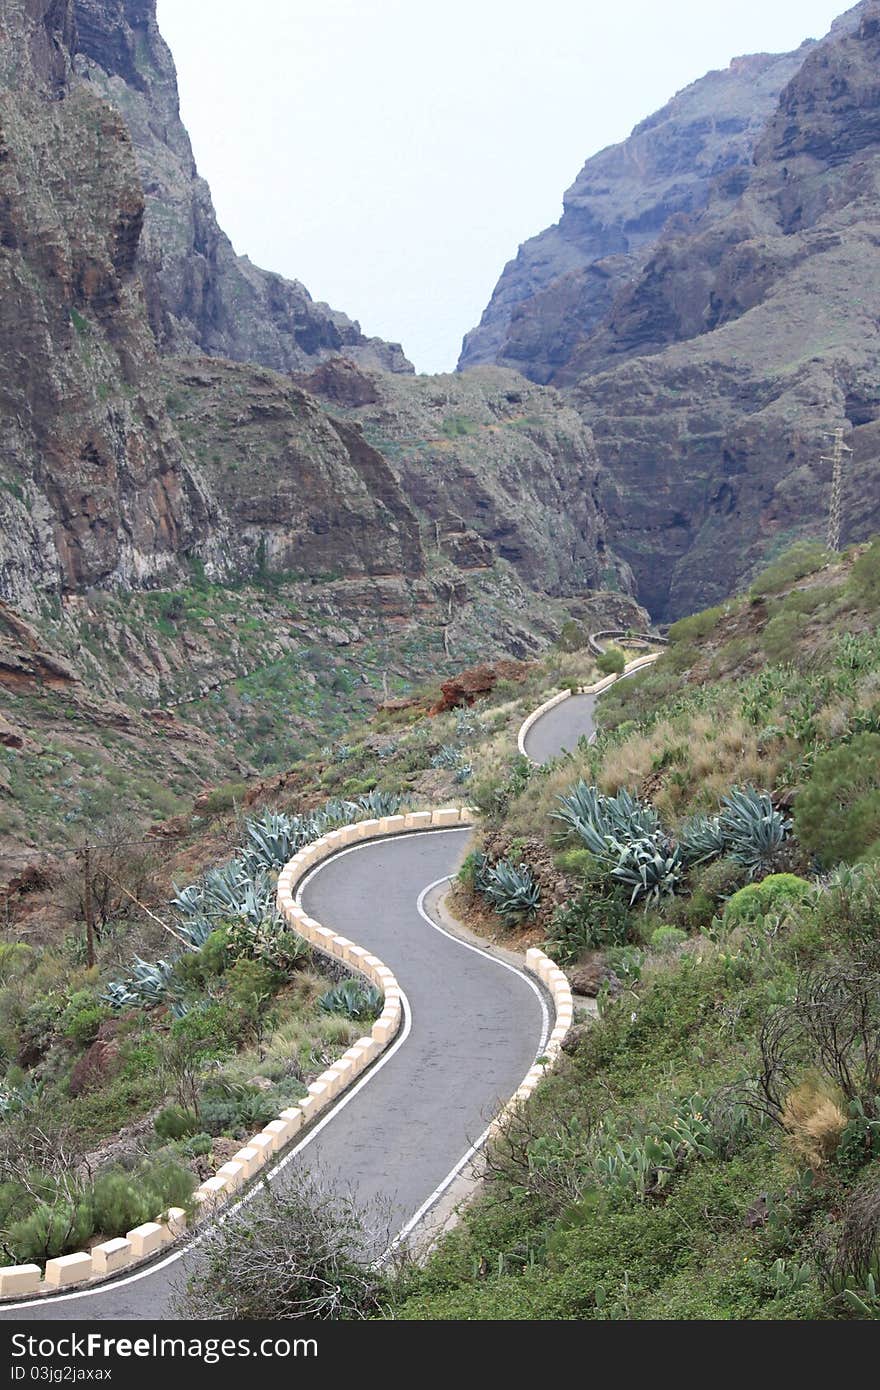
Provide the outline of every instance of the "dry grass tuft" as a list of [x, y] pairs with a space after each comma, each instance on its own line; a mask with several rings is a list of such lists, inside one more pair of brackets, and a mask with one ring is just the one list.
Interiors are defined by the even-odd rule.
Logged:
[[814, 1171], [819, 1170], [834, 1156], [847, 1123], [847, 1117], [838, 1098], [819, 1081], [808, 1081], [793, 1090], [786, 1099], [782, 1115], [782, 1123], [789, 1136], [794, 1153]]

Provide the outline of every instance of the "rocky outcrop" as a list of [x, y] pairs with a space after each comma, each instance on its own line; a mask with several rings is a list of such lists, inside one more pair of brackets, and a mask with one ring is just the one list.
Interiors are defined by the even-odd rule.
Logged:
[[[196, 183], [174, 182], [191, 155], [176, 113], [176, 88], [149, 0], [76, 0], [80, 47], [106, 64], [104, 83], [94, 66], [77, 76], [71, 57], [73, 7], [46, 0], [25, 14], [8, 0], [4, 11], [21, 60], [10, 64], [0, 104], [0, 406], [5, 425], [0, 477], [0, 597], [31, 614], [92, 589], [147, 588], [179, 583], [197, 563], [213, 581], [281, 574], [323, 579], [413, 581], [431, 570], [436, 602], [455, 608], [462, 576], [506, 562], [530, 588], [568, 594], [598, 587], [607, 556], [593, 498], [595, 463], [590, 436], [570, 407], [511, 373], [489, 373], [470, 382], [370, 371], [347, 357], [321, 358], [331, 339], [307, 359], [313, 372], [297, 384], [269, 368], [190, 353], [163, 357], [156, 348], [156, 303], [167, 304], [174, 275], [200, 263], [197, 251], [168, 232], [169, 188], [148, 178], [144, 202], [144, 128], [163, 132], [150, 147], [189, 210], [180, 223], [191, 227]], [[151, 223], [163, 208], [166, 282], [157, 301], [150, 287]], [[389, 596], [377, 586], [371, 601], [384, 610]]]
[[829, 446], [834, 428], [843, 428], [853, 452], [843, 493], [843, 540], [860, 540], [880, 528], [880, 397], [876, 384], [880, 370], [880, 265], [877, 217], [880, 204], [880, 5], [861, 5], [804, 59], [757, 146], [749, 187], [729, 210], [713, 208], [690, 233], [660, 246], [601, 328], [567, 369], [574, 401], [594, 430], [605, 471], [601, 495], [613, 542], [636, 573], [640, 597], [657, 616], [673, 617], [725, 597], [769, 552], [803, 535], [824, 535], [830, 488]]
[[[723, 599], [772, 553], [802, 536], [824, 536], [830, 487], [829, 447], [835, 428], [843, 428], [853, 451], [843, 491], [843, 541], [860, 540], [880, 527], [880, 454], [878, 209], [880, 205], [880, 4], [865, 0], [838, 20], [826, 38], [783, 57], [737, 60], [727, 74], [712, 74], [684, 92], [622, 145], [589, 162], [567, 201], [562, 223], [526, 247], [508, 270], [462, 364], [486, 352], [556, 384], [592, 429], [600, 462], [597, 503], [607, 520], [609, 543], [634, 572], [639, 598], [659, 620], [675, 616]], [[572, 267], [573, 255], [589, 254], [589, 264]]]
[[34, 609], [39, 596], [106, 582], [146, 583], [173, 568], [181, 552], [209, 538], [212, 506], [168, 423], [154, 380], [155, 350], [145, 315], [135, 263], [143, 212], [143, 197], [128, 130], [120, 116], [85, 88], [72, 85], [64, 43], [73, 23], [71, 6], [34, 0], [26, 13], [9, 3], [0, 10], [5, 28], [3, 88], [0, 92], [0, 415], [4, 424], [0, 455], [0, 595]]
[[145, 195], [144, 231], [136, 261], [146, 290], [150, 321], [161, 352], [175, 354], [197, 352], [266, 365], [280, 371], [299, 370], [324, 357], [342, 352], [369, 366], [395, 372], [413, 371], [400, 346], [364, 336], [358, 324], [325, 304], [314, 302], [303, 284], [260, 269], [236, 253], [218, 224], [208, 185], [198, 175], [188, 134], [180, 119], [176, 72], [172, 56], [158, 29], [155, 0], [75, 0], [77, 71], [83, 83], [117, 109], [130, 130]]
[[167, 401], [179, 430], [193, 443], [205, 481], [228, 521], [223, 552], [237, 574], [277, 573], [317, 577], [399, 575], [413, 578], [424, 573], [425, 564], [417, 519], [389, 463], [350, 422], [336, 420], [323, 411], [316, 400], [286, 378], [268, 370], [203, 357], [169, 360], [162, 369]]
[[783, 87], [802, 64], [808, 45], [794, 54], [749, 56], [735, 59], [726, 70], [713, 72], [678, 93], [667, 105], [636, 127], [628, 139], [590, 158], [565, 196], [561, 221], [523, 244], [503, 273], [478, 327], [465, 336], [459, 370], [490, 361], [515, 368], [537, 382], [553, 381], [579, 345], [603, 321], [619, 292], [636, 274], [672, 219], [683, 219], [705, 208], [714, 182], [723, 177], [731, 194], [746, 183], [753, 149]]
[[506, 561], [528, 586], [552, 594], [576, 594], [618, 583], [626, 590], [630, 575], [607, 550], [602, 519], [596, 505], [597, 463], [592, 437], [576, 413], [552, 390], [535, 386], [515, 372], [486, 367], [466, 374], [415, 378], [362, 373], [341, 362], [326, 365], [298, 381], [326, 401], [333, 414], [361, 429], [366, 440], [383, 454], [422, 525], [423, 546], [433, 563], [445, 557], [465, 570]]

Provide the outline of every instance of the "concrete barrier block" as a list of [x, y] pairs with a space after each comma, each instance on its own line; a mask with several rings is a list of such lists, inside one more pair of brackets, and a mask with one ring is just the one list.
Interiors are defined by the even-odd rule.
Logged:
[[244, 1166], [234, 1160], [230, 1160], [218, 1168], [215, 1176], [224, 1179], [227, 1189], [231, 1192], [235, 1191], [245, 1183], [247, 1174]]
[[406, 819], [403, 814], [379, 818], [379, 830], [381, 834], [392, 834], [399, 833], [406, 829]]
[[358, 829], [360, 833], [360, 838], [366, 839], [379, 835], [381, 822], [378, 818], [371, 818], [358, 823]]
[[355, 1075], [355, 1070], [350, 1059], [342, 1058], [329, 1069], [326, 1075], [333, 1078], [334, 1095], [343, 1091]]
[[185, 1233], [187, 1229], [187, 1216], [184, 1208], [170, 1207], [160, 1219], [166, 1230], [168, 1238], [175, 1239]]
[[[157, 1222], [147, 1222], [127, 1232], [127, 1239], [131, 1242], [133, 1259], [141, 1258], [149, 1255], [160, 1249], [162, 1245], [162, 1228]], [[216, 1177], [208, 1181], [216, 1181]]]
[[315, 1109], [321, 1109], [328, 1101], [330, 1097], [327, 1085], [323, 1082], [318, 1080], [307, 1087], [308, 1094], [312, 1097], [315, 1103]]
[[290, 1122], [280, 1118], [267, 1123], [264, 1127], [263, 1133], [271, 1133], [277, 1135], [278, 1141], [276, 1148], [283, 1148], [295, 1132], [294, 1128]]
[[262, 1167], [275, 1151], [275, 1146], [272, 1137], [263, 1133], [259, 1133], [251, 1137], [247, 1143], [247, 1147], [256, 1151], [258, 1165]]
[[537, 973], [541, 961], [546, 958], [543, 953], [538, 948], [532, 947], [527, 950], [526, 955], [526, 968], [532, 973]]
[[373, 1037], [370, 1035], [358, 1040], [353, 1046], [353, 1050], [357, 1051], [363, 1060], [363, 1065], [366, 1065], [375, 1058], [380, 1050], [379, 1046]]
[[128, 1239], [120, 1237], [102, 1243], [93, 1247], [91, 1252], [94, 1276], [102, 1276], [110, 1274], [130, 1263], [133, 1257], [133, 1251], [132, 1244]]
[[319, 1108], [314, 1097], [310, 1095], [306, 1095], [297, 1102], [303, 1118], [302, 1121], [303, 1125], [309, 1124], [315, 1116]]
[[52, 1287], [59, 1287], [84, 1281], [93, 1276], [93, 1262], [91, 1254], [80, 1252], [47, 1260], [45, 1271], [45, 1283]]
[[251, 1147], [247, 1146], [242, 1148], [234, 1154], [231, 1161], [239, 1164], [244, 1170], [246, 1180], [253, 1176], [260, 1165], [257, 1151]]
[[279, 1118], [287, 1124], [289, 1128], [289, 1138], [291, 1138], [298, 1132], [302, 1125], [303, 1121], [303, 1115], [299, 1106], [295, 1106], [286, 1108], [280, 1112]]
[[433, 811], [432, 816], [432, 824], [436, 827], [440, 827], [456, 825], [460, 823], [460, 813], [458, 808], [444, 808]]
[[215, 1175], [201, 1183], [196, 1191], [195, 1195], [196, 1199], [202, 1193], [202, 1200], [212, 1201], [221, 1200], [226, 1196], [228, 1191], [225, 1179]]
[[42, 1279], [42, 1272], [39, 1266], [32, 1264], [0, 1267], [0, 1296], [15, 1295], [36, 1292]]
[[386, 1045], [394, 1035], [397, 1030], [397, 1024], [389, 1019], [380, 1018], [373, 1025], [371, 1030], [373, 1039], [382, 1046]]
[[420, 811], [406, 814], [405, 819], [406, 828], [411, 830], [424, 829], [430, 828], [432, 823], [432, 815], [431, 811]]

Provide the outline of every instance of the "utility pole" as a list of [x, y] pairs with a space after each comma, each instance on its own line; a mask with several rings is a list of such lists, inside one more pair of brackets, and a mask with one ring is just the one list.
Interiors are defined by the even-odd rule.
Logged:
[[844, 429], [840, 427], [835, 430], [832, 454], [820, 456], [821, 461], [832, 463], [832, 471], [827, 540], [827, 549], [835, 553], [840, 548], [841, 530], [841, 500], [844, 453], [852, 454], [852, 449], [843, 443]]
[[94, 929], [91, 874], [90, 847], [86, 846], [82, 852], [84, 871], [84, 911], [86, 926], [87, 964], [88, 968], [93, 968], [95, 964], [95, 952]]

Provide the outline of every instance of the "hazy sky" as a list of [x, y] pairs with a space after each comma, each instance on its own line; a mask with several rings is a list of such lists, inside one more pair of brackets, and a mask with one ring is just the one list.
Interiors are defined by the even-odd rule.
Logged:
[[323, 0], [158, 0], [159, 22], [177, 60], [183, 113], [201, 172], [210, 182], [221, 223], [237, 249], [258, 264], [304, 282], [311, 294], [358, 319], [364, 331], [401, 342], [420, 372], [453, 369], [464, 333], [477, 322], [504, 264], [526, 238], [559, 218], [562, 195], [588, 156], [629, 134], [631, 127], [695, 78], [745, 52], [792, 50], [806, 37], [820, 37], [847, 4], [838, 0], [603, 0]]

